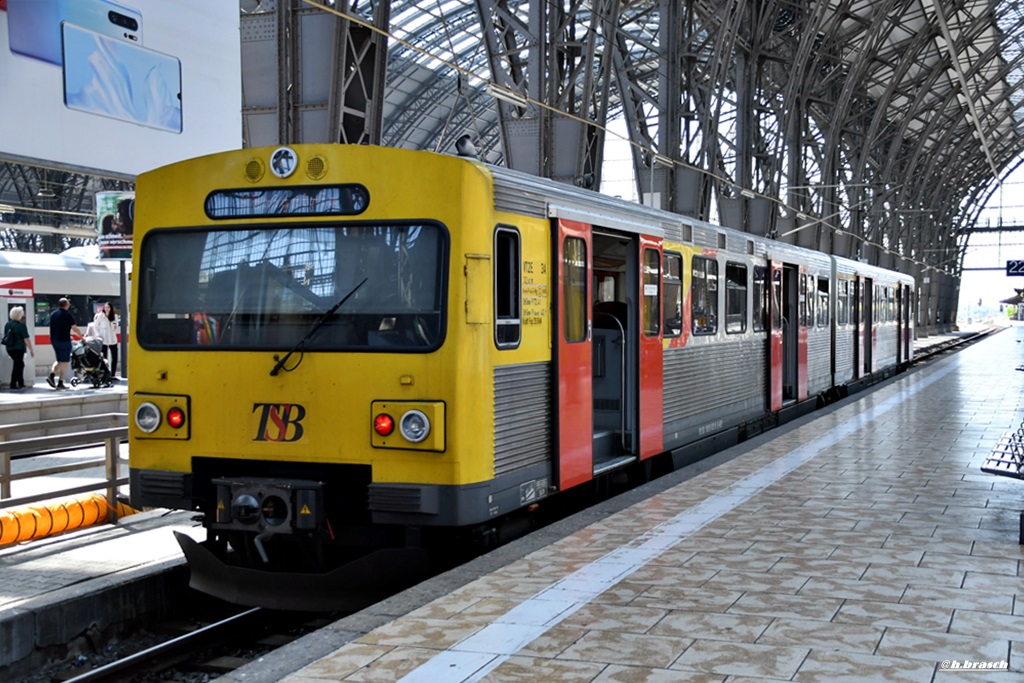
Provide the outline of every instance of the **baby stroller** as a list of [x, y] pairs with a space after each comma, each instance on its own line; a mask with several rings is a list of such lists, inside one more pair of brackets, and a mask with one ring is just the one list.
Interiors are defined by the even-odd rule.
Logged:
[[88, 380], [94, 388], [113, 386], [114, 378], [104, 357], [104, 347], [101, 339], [97, 337], [87, 337], [75, 343], [71, 355], [71, 367], [74, 374], [70, 381], [72, 386], [76, 386]]

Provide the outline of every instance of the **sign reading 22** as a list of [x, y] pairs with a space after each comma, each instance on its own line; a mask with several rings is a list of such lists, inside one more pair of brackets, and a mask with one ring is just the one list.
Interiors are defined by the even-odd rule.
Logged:
[[253, 414], [259, 411], [259, 421], [255, 441], [293, 442], [302, 439], [304, 429], [301, 423], [306, 415], [306, 410], [303, 405], [297, 404], [254, 403]]

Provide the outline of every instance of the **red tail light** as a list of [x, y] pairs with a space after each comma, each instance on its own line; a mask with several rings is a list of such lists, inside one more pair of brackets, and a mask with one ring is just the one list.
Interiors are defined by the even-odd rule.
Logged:
[[175, 429], [177, 429], [183, 426], [185, 422], [185, 412], [180, 408], [174, 407], [167, 411], [166, 419], [169, 426]]
[[374, 429], [377, 434], [381, 436], [389, 436], [394, 431], [395, 425], [393, 418], [389, 415], [383, 413], [376, 416], [374, 420]]

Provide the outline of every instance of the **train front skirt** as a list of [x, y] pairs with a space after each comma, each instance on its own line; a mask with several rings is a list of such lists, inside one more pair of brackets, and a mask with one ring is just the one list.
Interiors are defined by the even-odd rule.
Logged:
[[190, 587], [236, 604], [282, 610], [328, 612], [340, 611], [351, 612], [360, 610], [426, 578], [430, 572], [428, 554], [420, 548], [391, 548], [378, 550], [326, 573], [271, 572], [228, 565], [202, 544], [182, 533], [174, 532], [190, 568]]

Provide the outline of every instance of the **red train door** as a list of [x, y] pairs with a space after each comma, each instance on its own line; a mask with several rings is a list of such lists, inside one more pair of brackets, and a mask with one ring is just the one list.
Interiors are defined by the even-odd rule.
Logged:
[[556, 441], [556, 477], [559, 489], [563, 490], [592, 479], [593, 473], [593, 402], [592, 319], [590, 286], [592, 267], [592, 244], [591, 225], [558, 219], [556, 234], [556, 276], [557, 286], [555, 340], [555, 362], [557, 414]]
[[784, 363], [783, 298], [784, 282], [782, 262], [772, 260], [769, 264], [769, 315], [770, 319], [769, 342], [769, 357], [770, 361], [769, 378], [769, 405], [771, 411], [779, 411], [783, 406], [783, 367]]
[[639, 363], [640, 378], [639, 389], [640, 452], [641, 459], [662, 452], [664, 443], [663, 422], [663, 366], [661, 270], [663, 261], [661, 240], [640, 236], [641, 299], [642, 303], [639, 343], [640, 354]]

